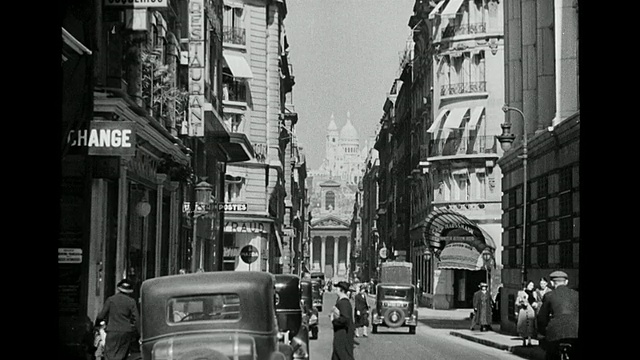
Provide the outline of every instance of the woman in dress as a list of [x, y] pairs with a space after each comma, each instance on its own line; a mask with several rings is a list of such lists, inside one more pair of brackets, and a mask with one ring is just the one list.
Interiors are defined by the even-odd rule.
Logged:
[[369, 306], [367, 302], [366, 288], [366, 284], [362, 284], [358, 293], [355, 297], [355, 337], [359, 337], [358, 329], [360, 329], [363, 336], [366, 337], [368, 336], [367, 331], [369, 323], [368, 319], [369, 313]]
[[349, 284], [345, 282], [341, 281], [334, 285], [338, 295], [338, 299], [330, 314], [334, 331], [333, 344], [332, 360], [354, 360], [354, 334], [353, 311], [348, 295], [349, 289]]
[[523, 342], [523, 346], [532, 346], [531, 339], [536, 336], [536, 315], [533, 307], [536, 302], [536, 299], [534, 293], [534, 285], [533, 281], [526, 281], [522, 290], [519, 291], [516, 300], [516, 309], [518, 309], [517, 316], [517, 331]]

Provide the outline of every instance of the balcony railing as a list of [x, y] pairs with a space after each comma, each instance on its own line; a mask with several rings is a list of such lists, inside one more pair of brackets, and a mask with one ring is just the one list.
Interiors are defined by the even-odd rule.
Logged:
[[470, 93], [475, 93], [486, 92], [486, 81], [480, 81], [478, 82], [471, 82], [446, 85], [441, 86], [440, 96], [443, 96], [465, 94]]
[[477, 34], [481, 34], [486, 32], [486, 23], [472, 23], [470, 24], [463, 24], [455, 26], [448, 26], [442, 30], [442, 38], [446, 38], [451, 37], [458, 35]]
[[468, 155], [477, 154], [496, 154], [497, 152], [495, 145], [495, 136], [474, 136], [470, 137], [466, 136], [459, 136], [451, 135], [445, 139], [438, 139], [431, 142], [429, 149], [429, 157], [440, 156]]
[[239, 45], [246, 45], [245, 30], [244, 28], [227, 26], [223, 26], [223, 42], [228, 43]]

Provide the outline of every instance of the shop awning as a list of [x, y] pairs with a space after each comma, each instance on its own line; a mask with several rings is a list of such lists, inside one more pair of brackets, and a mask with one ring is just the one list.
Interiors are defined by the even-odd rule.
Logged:
[[240, 55], [232, 54], [229, 52], [224, 52], [223, 55], [225, 61], [227, 65], [231, 71], [234, 77], [248, 79], [253, 78], [252, 72], [248, 63], [244, 56]]
[[429, 19], [433, 19], [446, 1], [444, 0], [442, 0], [437, 4], [429, 14], [428, 17]]
[[445, 115], [449, 113], [450, 110], [448, 109], [443, 109], [438, 115], [430, 127], [427, 131], [429, 133], [435, 133], [437, 129], [438, 130], [440, 123]]
[[463, 0], [450, 0], [448, 4], [444, 9], [441, 14], [442, 17], [454, 17], [460, 8], [460, 7], [463, 2]]
[[63, 27], [62, 28], [62, 39], [64, 45], [62, 49], [62, 62], [66, 61], [71, 56], [72, 52], [74, 52], [79, 55], [91, 55], [92, 51], [85, 46]]
[[465, 216], [450, 209], [443, 208], [434, 209], [425, 219], [425, 237], [428, 242], [434, 243], [440, 241], [440, 238], [446, 231], [459, 228], [465, 230], [475, 237], [475, 246], [478, 248], [488, 247], [495, 250], [496, 246], [494, 241], [490, 235], [481, 227], [473, 221], [469, 219]]
[[460, 128], [463, 119], [469, 108], [467, 107], [462, 107], [458, 108], [453, 108], [447, 118], [442, 128], [451, 129], [456, 129]]
[[445, 246], [440, 255], [440, 260], [438, 264], [438, 269], [454, 269], [473, 270], [471, 271], [479, 270], [485, 266], [480, 252], [472, 246], [465, 243], [452, 243]]
[[467, 126], [469, 130], [475, 130], [478, 124], [482, 114], [484, 110], [484, 106], [476, 106], [471, 110], [470, 119], [468, 126]]

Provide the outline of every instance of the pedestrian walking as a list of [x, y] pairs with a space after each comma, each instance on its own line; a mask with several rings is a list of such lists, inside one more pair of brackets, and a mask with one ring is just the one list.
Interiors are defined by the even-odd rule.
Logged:
[[105, 322], [106, 326], [105, 330], [106, 334], [104, 355], [106, 360], [123, 360], [128, 356], [130, 347], [136, 339], [136, 335], [139, 333], [138, 328], [139, 315], [136, 302], [131, 296], [133, 292], [133, 285], [126, 279], [124, 279], [117, 284], [117, 293], [107, 298], [102, 309], [97, 316], [96, 323]]
[[490, 294], [488, 291], [488, 284], [482, 281], [479, 285], [479, 290], [474, 293], [473, 298], [473, 305], [474, 311], [472, 319], [471, 330], [474, 330], [476, 324], [480, 326], [480, 331], [484, 331], [491, 330], [492, 314], [492, 299]]
[[496, 296], [495, 297], [493, 301], [492, 318], [493, 322], [496, 323], [500, 323], [501, 321], [501, 298], [503, 286], [501, 285], [500, 285], [497, 290]]
[[334, 332], [333, 343], [332, 360], [354, 360], [354, 334], [353, 311], [351, 304], [348, 297], [348, 293], [350, 288], [349, 284], [343, 281], [339, 281], [335, 286], [338, 299], [330, 314]]
[[563, 271], [556, 271], [551, 273], [549, 277], [554, 289], [545, 295], [541, 306], [537, 316], [537, 323], [540, 334], [545, 336], [546, 348], [546, 360], [553, 360], [560, 359], [561, 344], [569, 344], [568, 350], [569, 358], [573, 360], [579, 359], [579, 297], [578, 292], [568, 287], [569, 276]]
[[536, 337], [536, 314], [533, 306], [536, 305], [536, 299], [534, 293], [534, 285], [533, 281], [526, 281], [523, 285], [522, 290], [518, 291], [515, 305], [517, 310], [517, 331], [523, 342], [523, 346], [532, 346], [531, 340]]
[[366, 284], [362, 284], [360, 287], [360, 291], [356, 294], [355, 299], [355, 337], [360, 337], [358, 330], [362, 330], [361, 331], [362, 336], [366, 337], [368, 336], [369, 316], [369, 306], [367, 301], [366, 288]]

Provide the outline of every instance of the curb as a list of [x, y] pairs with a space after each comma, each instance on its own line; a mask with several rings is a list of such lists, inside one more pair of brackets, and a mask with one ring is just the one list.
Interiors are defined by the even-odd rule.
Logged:
[[484, 345], [496, 348], [502, 350], [507, 351], [519, 357], [531, 360], [544, 360], [545, 358], [544, 352], [540, 352], [540, 349], [533, 348], [529, 349], [524, 349], [519, 346], [514, 346], [502, 344], [487, 339], [483, 339], [465, 334], [455, 331], [451, 331], [450, 335], [458, 337], [478, 343]]
[[515, 348], [514, 346], [505, 345], [486, 339], [481, 339], [474, 336], [467, 335], [456, 331], [451, 331], [450, 334], [451, 335], [462, 338], [478, 343], [496, 348], [502, 350], [508, 351], [513, 353]]

